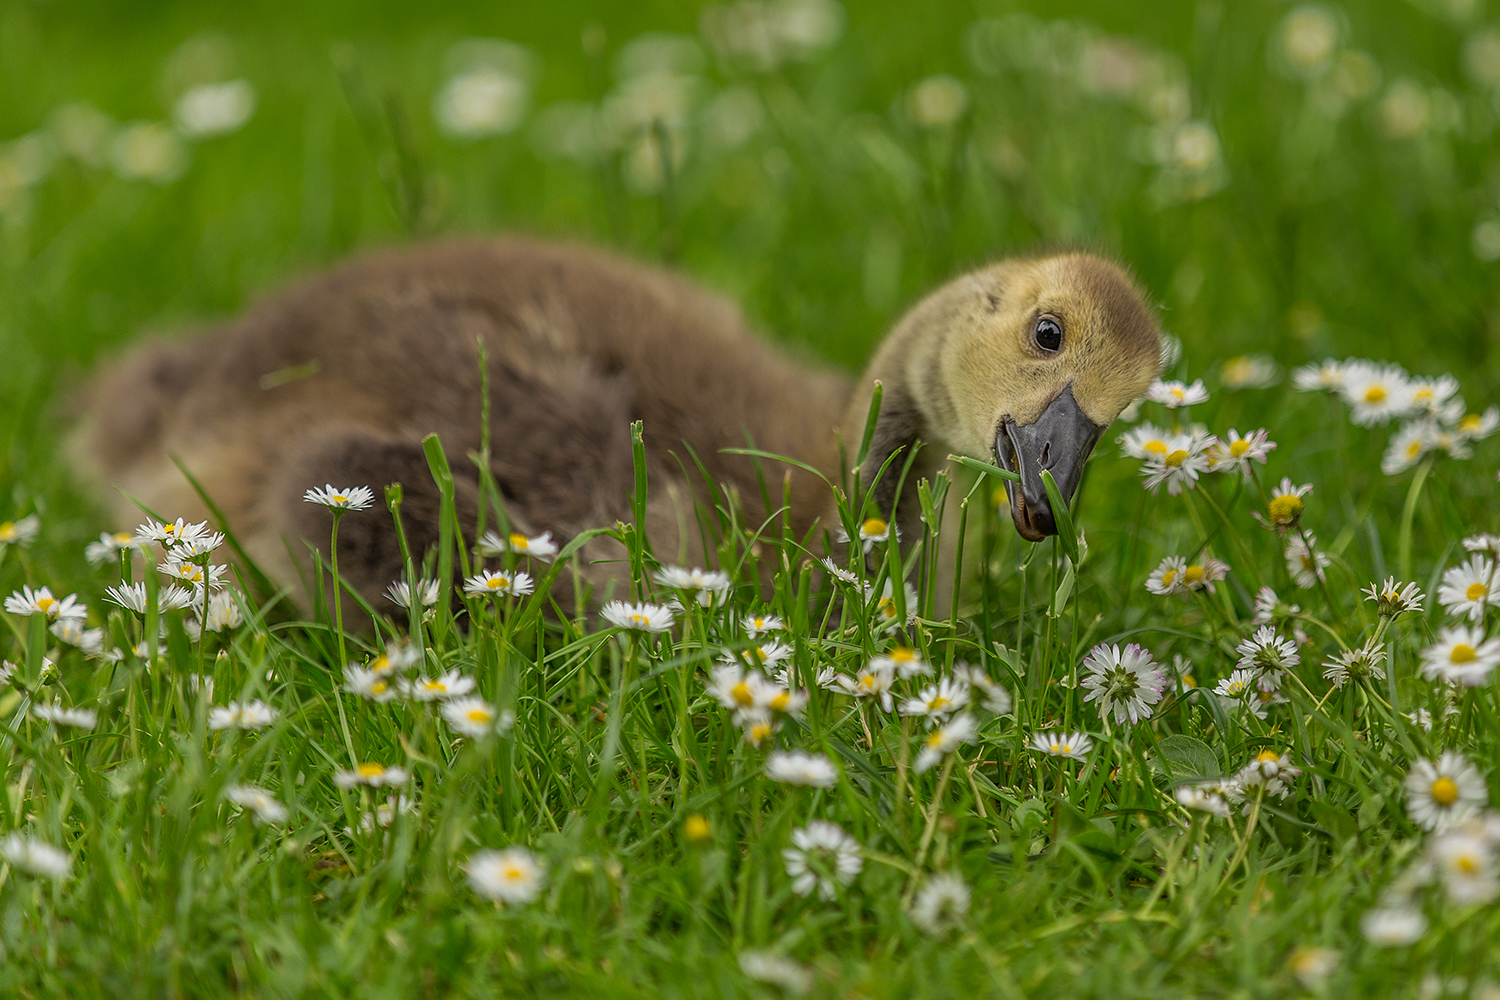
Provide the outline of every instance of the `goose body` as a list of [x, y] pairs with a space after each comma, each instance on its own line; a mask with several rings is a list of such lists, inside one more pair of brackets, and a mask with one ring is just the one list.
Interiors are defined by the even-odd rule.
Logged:
[[[794, 362], [757, 336], [733, 305], [677, 276], [592, 249], [520, 239], [444, 242], [363, 257], [273, 295], [224, 328], [180, 340], [149, 343], [98, 378], [74, 443], [75, 459], [102, 485], [121, 524], [139, 518], [126, 493], [165, 515], [204, 516], [204, 506], [170, 458], [174, 455], [198, 478], [253, 557], [278, 582], [300, 592], [296, 556], [304, 539], [327, 550], [327, 513], [301, 499], [309, 486], [403, 483], [407, 535], [417, 553], [437, 540], [438, 498], [419, 442], [437, 432], [455, 468], [461, 523], [472, 526], [477, 512], [477, 474], [465, 456], [480, 448], [481, 386], [476, 340], [483, 339], [488, 359], [493, 471], [516, 531], [562, 538], [628, 518], [633, 479], [629, 424], [643, 420], [652, 493], [646, 528], [662, 560], [705, 564], [694, 501], [706, 495], [698, 465], [756, 516], [762, 492], [752, 459], [722, 451], [749, 443], [837, 476], [840, 431], [852, 451], [860, 438], [875, 377], [886, 386], [867, 476], [896, 448], [925, 440], [919, 475], [952, 450], [1016, 463], [1024, 477], [1014, 496], [1019, 530], [1032, 538], [1048, 532], [1051, 517], [1016, 430], [1061, 421], [1099, 430], [1147, 386], [1157, 366], [1156, 326], [1133, 283], [1114, 266], [1082, 254], [1000, 263], [957, 279], [917, 305], [888, 338], [863, 381]], [[339, 551], [342, 574], [372, 601], [401, 574], [401, 555], [388, 515], [373, 512], [343, 519]], [[826, 486], [808, 472], [790, 471], [792, 526], [801, 535], [833, 509]], [[584, 550], [585, 573], [600, 585], [619, 574], [619, 546], [602, 539]], [[1053, 469], [1070, 493], [1091, 438]], [[1053, 317], [1065, 341], [1060, 351], [1037, 348], [1039, 317]], [[887, 512], [898, 498], [889, 482], [875, 497]]]

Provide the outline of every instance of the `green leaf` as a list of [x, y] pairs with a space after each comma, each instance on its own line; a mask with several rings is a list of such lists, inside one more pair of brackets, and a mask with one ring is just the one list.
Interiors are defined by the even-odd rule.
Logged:
[[964, 456], [949, 454], [948, 460], [976, 471], [1000, 478], [1019, 483], [1021, 479], [1020, 475], [1001, 468], [992, 464]]
[[1202, 741], [1186, 735], [1172, 734], [1160, 740], [1158, 744], [1158, 755], [1161, 763], [1165, 765], [1174, 777], [1218, 777], [1222, 772], [1217, 756], [1212, 748]]
[[1058, 537], [1065, 553], [1075, 567], [1080, 561], [1077, 532], [1073, 523], [1068, 505], [1064, 500], [1049, 470], [1042, 470], [1041, 476], [1058, 532]]

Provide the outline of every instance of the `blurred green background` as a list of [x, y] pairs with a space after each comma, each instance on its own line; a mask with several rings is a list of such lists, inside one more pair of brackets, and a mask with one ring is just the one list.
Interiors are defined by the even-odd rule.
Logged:
[[59, 393], [99, 358], [139, 336], [227, 316], [275, 285], [364, 247], [450, 233], [516, 230], [593, 240], [674, 264], [738, 300], [764, 331], [813, 357], [855, 369], [905, 305], [965, 264], [1050, 243], [1084, 243], [1116, 253], [1138, 273], [1186, 349], [1177, 373], [1195, 377], [1233, 353], [1269, 353], [1283, 365], [1353, 353], [1399, 361], [1418, 373], [1458, 372], [1475, 407], [1493, 400], [1500, 319], [1500, 29], [1482, 0], [1295, 5], [1275, 2], [863, 3], [799, 0], [707, 6], [685, 3], [200, 5], [4, 1], [0, 11], [0, 415], [7, 478], [54, 468]]

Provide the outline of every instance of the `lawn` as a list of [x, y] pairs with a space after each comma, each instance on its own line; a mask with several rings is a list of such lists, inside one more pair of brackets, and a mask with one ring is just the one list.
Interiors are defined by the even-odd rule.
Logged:
[[[0, 993], [6, 996], [497, 996], [1500, 997], [1500, 693], [1500, 485], [1500, 25], [1478, 0], [964, 4], [761, 2], [532, 5], [81, 5], [0, 0], [0, 770]], [[192, 585], [235, 541], [185, 548], [154, 522], [110, 524], [70, 469], [64, 445], [90, 371], [146, 336], [174, 336], [228, 318], [284, 282], [371, 247], [502, 230], [589, 241], [677, 269], [736, 300], [766, 336], [795, 356], [856, 371], [907, 306], [965, 266], [1038, 247], [1093, 247], [1127, 264], [1150, 294], [1169, 337], [1161, 383], [1104, 436], [1072, 511], [1077, 531], [1034, 546], [1017, 537], [992, 474], [956, 465], [924, 488], [924, 534], [904, 551], [871, 525], [868, 563], [833, 542], [742, 523], [728, 503], [702, 516], [727, 526], [708, 574], [689, 580], [658, 561], [632, 525], [601, 525], [629, 546], [648, 629], [613, 609], [570, 617], [546, 598], [580, 540], [530, 554], [479, 543], [485, 526], [459, 523], [451, 549], [413, 555], [408, 585], [450, 566], [531, 574], [535, 590], [494, 597], [445, 586], [411, 627], [391, 601], [351, 623], [264, 588], [242, 562], [207, 589]], [[366, 509], [330, 507], [328, 521], [389, 517], [387, 483], [346, 483], [371, 489]], [[960, 523], [962, 563], [941, 580], [928, 554]], [[848, 481], [840, 515], [853, 533], [872, 515]]]

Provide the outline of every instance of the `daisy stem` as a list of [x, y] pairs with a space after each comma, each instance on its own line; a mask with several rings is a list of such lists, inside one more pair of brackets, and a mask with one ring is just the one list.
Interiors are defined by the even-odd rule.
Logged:
[[337, 540], [342, 511], [334, 507], [330, 552], [330, 565], [333, 578], [333, 600], [335, 616], [335, 627], [338, 650], [338, 668], [342, 669], [346, 662], [345, 638], [342, 623], [342, 601], [340, 591], [340, 577], [338, 567]]
[[1415, 512], [1419, 497], [1435, 460], [1435, 456], [1429, 455], [1418, 468], [1414, 476], [1404, 504], [1398, 537], [1398, 565], [1400, 578], [1405, 579], [1410, 578], [1411, 568], [1411, 547]]
[[[915, 860], [916, 867], [920, 870], [925, 862], [925, 856], [932, 840], [941, 811], [941, 803], [957, 759], [957, 753], [950, 753], [944, 763], [931, 804], [930, 810]], [[915, 890], [916, 883], [913, 879], [909, 884], [903, 900], [904, 904], [909, 902]]]
[[41, 672], [47, 640], [47, 616], [43, 612], [30, 615], [27, 649], [27, 682], [35, 687], [41, 680]]
[[1247, 823], [1244, 835], [1235, 854], [1232, 858], [1219, 884], [1214, 893], [1216, 895], [1225, 888], [1234, 872], [1247, 855], [1258, 820], [1264, 796], [1264, 786], [1261, 786], [1254, 801], [1249, 819]]

